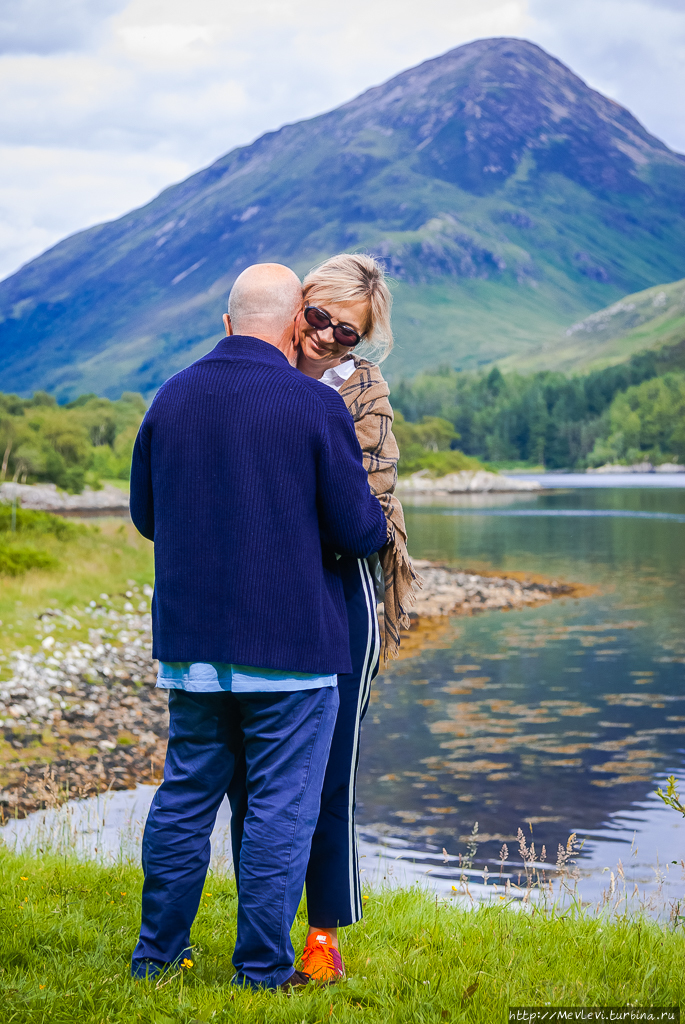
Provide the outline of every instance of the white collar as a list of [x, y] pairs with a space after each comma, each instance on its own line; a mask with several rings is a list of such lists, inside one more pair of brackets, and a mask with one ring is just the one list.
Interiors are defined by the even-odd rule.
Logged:
[[349, 359], [336, 366], [328, 368], [320, 378], [320, 382], [336, 390], [338, 390], [346, 380], [350, 378], [357, 368], [353, 359]]

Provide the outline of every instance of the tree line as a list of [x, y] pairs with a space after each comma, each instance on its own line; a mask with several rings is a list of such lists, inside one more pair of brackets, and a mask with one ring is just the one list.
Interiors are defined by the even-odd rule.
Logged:
[[[391, 399], [396, 415], [394, 429], [401, 450], [400, 473], [427, 469], [433, 476], [478, 467], [484, 463], [503, 467], [514, 462], [554, 469], [581, 469], [606, 463], [685, 462], [685, 342], [666, 349], [639, 353], [624, 363], [580, 376], [544, 371], [527, 375], [501, 372], [497, 367], [482, 373], [459, 373], [447, 367], [420, 374], [410, 381], [402, 380], [392, 387]], [[0, 481], [51, 482], [71, 492], [80, 492], [86, 483], [97, 488], [102, 479], [128, 479], [133, 444], [147, 405], [140, 394], [126, 392], [115, 402], [90, 393], [62, 406], [43, 390], [28, 399], [0, 392]]]
[[[561, 372], [543, 371], [526, 375], [502, 372], [496, 367], [483, 373], [461, 373], [448, 368], [422, 373], [410, 381], [402, 380], [392, 387], [391, 402], [398, 415], [397, 432], [413, 444], [423, 443], [424, 453], [455, 451], [495, 464], [524, 463], [555, 469], [581, 469], [609, 462], [625, 463], [685, 461], [685, 344], [668, 349], [638, 353], [627, 362], [583, 375], [567, 376]], [[410, 472], [417, 466], [416, 449], [410, 466], [402, 460], [399, 471]]]

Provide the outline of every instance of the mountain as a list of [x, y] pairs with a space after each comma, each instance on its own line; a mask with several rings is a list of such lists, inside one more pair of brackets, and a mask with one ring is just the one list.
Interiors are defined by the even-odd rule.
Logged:
[[300, 273], [335, 251], [362, 249], [382, 255], [396, 280], [396, 348], [386, 365], [390, 378], [442, 363], [465, 369], [534, 350], [570, 324], [634, 291], [685, 276], [685, 160], [654, 137], [624, 108], [591, 89], [560, 62], [529, 42], [504, 38], [473, 42], [407, 71], [329, 113], [267, 133], [250, 146], [240, 147], [128, 215], [69, 237], [0, 283], [0, 388], [25, 393], [40, 387], [66, 398], [88, 390], [115, 397], [125, 389], [151, 393], [169, 375], [211, 347], [221, 332], [220, 320], [232, 280], [251, 261], [277, 260], [290, 264]]
[[632, 355], [649, 350], [659, 350], [659, 364], [665, 371], [672, 362], [683, 363], [681, 352], [685, 347], [685, 279], [660, 285], [624, 297], [620, 300], [572, 325], [539, 349], [522, 355], [511, 356], [499, 363], [500, 369], [514, 369], [525, 372], [549, 369], [570, 372], [598, 370], [627, 361]]

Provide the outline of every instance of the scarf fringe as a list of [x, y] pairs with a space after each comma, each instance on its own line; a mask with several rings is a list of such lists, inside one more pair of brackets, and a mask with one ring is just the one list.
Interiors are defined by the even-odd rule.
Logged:
[[414, 569], [405, 547], [403, 538], [400, 542], [393, 527], [388, 544], [381, 552], [381, 561], [386, 579], [384, 626], [382, 653], [384, 663], [397, 658], [400, 650], [400, 629], [409, 630], [411, 623], [410, 614], [411, 608], [415, 605], [418, 593], [423, 588], [424, 580]]

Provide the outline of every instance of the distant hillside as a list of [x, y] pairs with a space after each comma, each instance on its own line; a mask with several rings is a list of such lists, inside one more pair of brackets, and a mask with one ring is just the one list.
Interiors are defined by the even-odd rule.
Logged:
[[659, 285], [628, 296], [572, 325], [537, 351], [510, 357], [499, 364], [504, 369], [514, 369], [524, 372], [546, 369], [578, 372], [599, 369], [628, 360], [633, 354], [647, 350], [673, 350], [669, 361], [669, 351], [661, 351], [659, 363], [665, 367], [670, 361], [681, 365], [683, 359], [676, 355], [676, 346], [685, 347], [685, 279], [668, 284]]
[[443, 363], [463, 370], [532, 351], [576, 321], [630, 293], [685, 275], [685, 159], [651, 136], [628, 111], [589, 88], [565, 66], [528, 41], [489, 38], [468, 44], [401, 74], [330, 113], [267, 134], [248, 147], [238, 148], [137, 211], [70, 237], [0, 284], [0, 387], [26, 393], [40, 386], [63, 398], [90, 391], [116, 398], [124, 389], [152, 393], [164, 378], [209, 348], [220, 334], [220, 319], [231, 282], [244, 266], [257, 260], [280, 260], [303, 272], [320, 259], [339, 250], [365, 249], [383, 255], [397, 281], [395, 320], [398, 344], [386, 367], [392, 378]]

